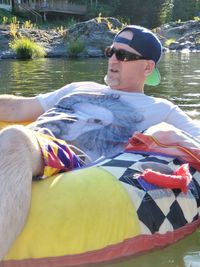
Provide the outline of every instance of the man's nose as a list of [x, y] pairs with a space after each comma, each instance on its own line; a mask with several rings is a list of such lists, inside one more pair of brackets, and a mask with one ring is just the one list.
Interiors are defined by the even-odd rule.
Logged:
[[114, 52], [113, 54], [109, 59], [110, 62], [118, 62], [118, 58], [117, 60], [116, 55]]

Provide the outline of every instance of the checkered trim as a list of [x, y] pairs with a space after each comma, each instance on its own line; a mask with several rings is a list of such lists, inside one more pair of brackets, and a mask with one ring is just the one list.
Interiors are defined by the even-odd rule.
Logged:
[[193, 179], [189, 186], [189, 189], [187, 194], [182, 193], [179, 189], [175, 190], [159, 188], [143, 181], [138, 178], [142, 171], [141, 166], [148, 164], [157, 164], [168, 167], [173, 170], [177, 169], [183, 162], [173, 157], [154, 154], [127, 152], [119, 155], [111, 159], [107, 159], [97, 165], [109, 172], [119, 180], [128, 193], [133, 204], [136, 208], [141, 228], [141, 234], [149, 234], [158, 233], [163, 234], [181, 227], [198, 219], [200, 212], [200, 173], [191, 167], [190, 169]]

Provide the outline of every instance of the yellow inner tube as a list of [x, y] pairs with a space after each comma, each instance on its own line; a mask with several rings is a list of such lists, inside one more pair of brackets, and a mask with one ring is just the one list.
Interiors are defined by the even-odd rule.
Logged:
[[72, 255], [100, 249], [111, 245], [116, 244], [140, 234], [140, 228], [136, 212], [125, 190], [117, 180], [113, 176], [103, 169], [96, 167], [87, 168], [57, 175], [42, 181], [33, 182], [32, 199], [31, 207], [27, 222], [22, 232], [10, 250], [5, 260], [14, 259], [38, 258], [67, 255]]

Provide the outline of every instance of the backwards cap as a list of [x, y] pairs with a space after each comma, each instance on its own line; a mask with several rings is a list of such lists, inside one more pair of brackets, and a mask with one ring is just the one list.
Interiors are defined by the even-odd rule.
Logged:
[[[129, 25], [124, 28], [115, 36], [114, 41], [114, 42], [123, 43], [128, 45], [135, 50], [145, 58], [148, 59], [152, 60], [157, 64], [162, 54], [162, 47], [161, 43], [154, 33], [151, 31], [143, 27], [134, 25]], [[153, 71], [147, 78], [145, 82], [145, 84], [154, 86], [159, 84], [160, 82], [160, 74], [157, 68], [155, 67]], [[123, 37], [120, 37], [119, 34], [126, 30], [130, 30], [133, 34], [133, 38], [130, 40]]]

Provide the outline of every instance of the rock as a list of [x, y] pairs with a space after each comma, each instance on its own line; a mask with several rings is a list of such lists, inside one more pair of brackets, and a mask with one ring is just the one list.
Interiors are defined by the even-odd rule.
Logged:
[[2, 55], [6, 54], [6, 53], [9, 49], [9, 43], [10, 39], [9, 32], [7, 29], [3, 28], [1, 28], [0, 31], [0, 57], [1, 59]]
[[176, 50], [180, 51], [181, 50], [188, 49], [192, 51], [199, 50], [200, 34], [200, 21], [185, 21], [187, 22], [182, 22], [170, 23], [162, 26], [156, 29], [156, 33], [160, 36], [162, 43], [166, 42], [166, 40], [171, 39], [175, 40], [169, 45], [169, 49], [172, 50]]
[[66, 48], [65, 51], [62, 49], [59, 50], [55, 49], [57, 50], [51, 49], [53, 50], [46, 50], [46, 56], [44, 57], [52, 58], [67, 57]]
[[177, 50], [179, 46], [179, 42], [173, 42], [169, 45], [169, 49], [172, 50]]
[[1, 59], [16, 59], [17, 58], [16, 54], [10, 51], [5, 51], [1, 53], [0, 58]]
[[200, 51], [200, 43], [196, 44], [196, 50], [199, 51]]
[[100, 22], [97, 18], [84, 22], [80, 23], [78, 23], [70, 28], [67, 33], [67, 41], [74, 40], [74, 41], [79, 40], [85, 44], [85, 54], [87, 54], [90, 56], [103, 56], [105, 47], [111, 45], [114, 37], [116, 33], [117, 29], [121, 29], [122, 25], [117, 19], [113, 18], [101, 18]]
[[104, 51], [103, 53], [102, 49], [97, 48], [93, 47], [87, 47], [87, 55], [90, 57], [103, 57], [104, 55]]

